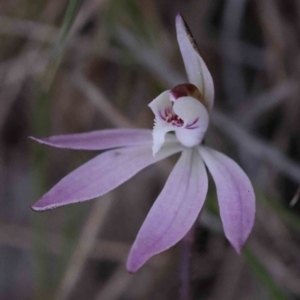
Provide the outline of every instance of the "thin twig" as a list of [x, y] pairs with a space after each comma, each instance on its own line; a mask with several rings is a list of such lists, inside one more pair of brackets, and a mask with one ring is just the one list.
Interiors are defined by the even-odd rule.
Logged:
[[284, 33], [284, 25], [280, 16], [280, 11], [279, 7], [275, 1], [271, 0], [258, 0], [254, 2], [256, 2], [258, 15], [260, 17], [262, 26], [261, 27], [263, 31], [265, 39], [266, 45], [266, 54], [267, 69], [269, 77], [273, 82], [273, 84], [277, 84], [286, 77], [286, 74], [283, 57], [284, 59], [284, 49], [286, 46], [286, 36]]
[[210, 296], [208, 300], [230, 300], [234, 299], [235, 293], [238, 288], [238, 284], [240, 280], [240, 276], [244, 265], [244, 261], [242, 257], [237, 255], [233, 249], [233, 248], [229, 247], [226, 252], [223, 259], [218, 275]]
[[212, 119], [212, 123], [217, 127], [224, 133], [233, 141], [241, 147], [250, 154], [266, 162], [270, 163], [280, 170], [285, 175], [296, 182], [300, 183], [300, 165], [297, 163], [291, 160], [281, 152], [267, 143], [257, 138], [250, 134], [232, 120], [232, 119], [221, 113], [215, 108], [211, 117]]
[[87, 0], [89, 1], [84, 1], [84, 2], [81, 7], [72, 26], [68, 35], [68, 40], [71, 40], [74, 36], [84, 25], [94, 13], [95, 13], [104, 5], [111, 0]]
[[190, 263], [191, 257], [191, 249], [194, 237], [194, 228], [192, 227], [183, 239], [181, 243], [181, 272], [180, 270], [181, 280], [180, 299], [183, 300], [187, 300], [191, 299], [191, 284], [190, 271], [191, 261]]
[[[17, 59], [8, 72], [7, 79], [9, 83], [8, 84], [4, 83], [2, 91], [0, 94], [0, 100], [5, 104], [1, 106], [0, 125], [0, 131], [12, 106], [23, 86], [24, 81], [28, 75], [32, 74], [32, 70], [36, 63], [40, 61], [40, 49], [33, 40], [29, 40], [28, 42], [23, 48], [21, 56], [27, 58], [20, 60]], [[13, 33], [19, 32], [19, 34], [26, 34], [27, 37], [41, 39], [48, 42], [52, 39], [56, 31], [51, 25], [40, 25], [38, 22], [13, 20], [6, 17], [2, 17], [2, 24], [10, 33], [15, 32]], [[84, 24], [87, 20], [101, 5], [105, 4], [107, 0], [91, 0], [89, 1], [85, 1], [75, 20], [67, 38], [69, 41]], [[51, 1], [50, 3], [41, 14], [41, 18], [44, 16], [46, 11], [54, 10], [51, 8], [55, 7], [54, 11], [58, 13], [57, 4], [62, 2]], [[16, 77], [15, 73], [18, 74], [19, 82], [15, 83], [13, 88], [10, 88], [11, 77]], [[47, 60], [44, 56], [44, 63], [39, 67], [39, 71], [43, 72], [47, 65], [49, 56], [48, 54]], [[54, 18], [53, 13], [50, 18], [50, 19]], [[26, 31], [30, 29], [32, 32]], [[0, 20], [0, 26], [1, 24], [1, 18]], [[50, 21], [49, 19], [45, 21]]]
[[[34, 233], [30, 229], [15, 225], [0, 223], [0, 245], [28, 251], [32, 251], [34, 246], [33, 243]], [[94, 244], [91, 251], [89, 253], [89, 258], [100, 260], [108, 260], [117, 262], [123, 264], [126, 259], [131, 246], [131, 245], [123, 242], [107, 240], [97, 239]], [[61, 249], [60, 245], [63, 245], [69, 243], [73, 243], [73, 240], [65, 239], [62, 235], [55, 233], [49, 233], [49, 243], [47, 242], [48, 247], [44, 248], [52, 255], [61, 255]], [[157, 256], [157, 258], [149, 261], [149, 265], [154, 267], [158, 267], [162, 265], [165, 261], [168, 255], [161, 254], [159, 260]], [[101, 202], [101, 198], [98, 202]]]
[[0, 16], [0, 33], [3, 34], [14, 35], [44, 42], [50, 43], [58, 32], [56, 28], [52, 26], [45, 24], [40, 23], [35, 21], [21, 20], [4, 16]]
[[97, 239], [97, 236], [103, 225], [105, 217], [112, 204], [112, 194], [108, 194], [103, 196], [101, 200], [95, 202], [94, 206], [83, 228], [80, 236], [79, 241], [73, 254], [71, 258], [64, 277], [58, 289], [54, 298], [56, 300], [63, 300], [68, 299], [76, 284], [81, 274], [87, 260]]
[[292, 207], [299, 201], [300, 195], [300, 185], [294, 196], [290, 202], [290, 207]]
[[[226, 0], [223, 17], [223, 22], [221, 38], [221, 43], [223, 52], [228, 54], [227, 56], [231, 55], [237, 57], [241, 57], [241, 50], [238, 46], [241, 44], [234, 42], [239, 39], [239, 31], [241, 27], [246, 4], [248, 0]], [[242, 100], [246, 98], [246, 88], [241, 66], [242, 65], [237, 64], [233, 64], [232, 62], [225, 59], [223, 63], [223, 77], [224, 85], [228, 99], [229, 103], [235, 105]]]
[[89, 100], [114, 126], [119, 127], [126, 127], [128, 128], [133, 127], [133, 124], [117, 110], [113, 106], [99, 88], [98, 88], [93, 84], [81, 73], [78, 71], [72, 76], [72, 81], [75, 87], [82, 91], [82, 92]]
[[238, 117], [238, 121], [242, 123], [244, 126], [249, 127], [251, 123], [254, 123], [257, 118], [262, 114], [282, 103], [283, 100], [295, 93], [298, 83], [290, 80], [287, 80], [280, 83], [271, 90], [261, 94], [253, 99], [251, 102], [251, 106], [237, 112], [236, 114]]
[[165, 58], [160, 55], [153, 50], [146, 46], [143, 46], [136, 38], [133, 34], [121, 26], [118, 30], [118, 34], [117, 37], [119, 41], [125, 45], [130, 51], [133, 57], [143, 66], [147, 66], [154, 74], [157, 77], [164, 83], [167, 85], [175, 85], [184, 82], [184, 78], [181, 74], [174, 72], [170, 66], [165, 62]]
[[257, 70], [261, 70], [265, 69], [264, 58], [266, 54], [264, 49], [261, 47], [255, 46], [249, 43], [234, 39], [229, 40], [225, 42], [229, 44], [235, 49], [239, 49], [240, 55], [236, 55], [235, 50], [234, 52], [230, 51], [222, 52], [221, 55], [224, 56], [224, 59], [229, 60], [236, 65], [239, 65], [248, 66]]
[[133, 276], [127, 272], [126, 268], [124, 264], [120, 264], [120, 265], [117, 270], [109, 280], [105, 286], [99, 292], [94, 299], [99, 300], [114, 300], [119, 299], [122, 294], [132, 280]]
[[[33, 251], [33, 244], [32, 242], [34, 233], [29, 229], [14, 225], [4, 224], [0, 224], [0, 245], [29, 251]], [[121, 263], [125, 261], [128, 252], [130, 248], [130, 245], [125, 243], [113, 241], [99, 240], [98, 238], [93, 248], [89, 255], [90, 258], [101, 260], [102, 259], [107, 259], [113, 261], [119, 262]], [[61, 250], [60, 245], [61, 245], [73, 242], [74, 241], [66, 240], [62, 235], [55, 233], [49, 233], [49, 242], [45, 248], [50, 254], [55, 255], [61, 255]]]
[[30, 50], [26, 51], [26, 54], [21, 56], [21, 59], [17, 58], [8, 71], [5, 79], [2, 85], [2, 89], [0, 93], [1, 108], [0, 113], [0, 132], [10, 111], [13, 104], [21, 90], [22, 89], [25, 78], [35, 70], [35, 67], [43, 67], [40, 64], [40, 56], [37, 50], [32, 49], [30, 52]]
[[[5, 80], [2, 84], [2, 89], [0, 95], [0, 100], [2, 104], [0, 112], [0, 131], [1, 131], [6, 119], [13, 104], [19, 94], [28, 75], [32, 74], [32, 70], [36, 68], [32, 66], [39, 65], [40, 69], [40, 50], [35, 41], [29, 40], [23, 47], [22, 52], [20, 55], [21, 60], [17, 58], [7, 71], [7, 75]], [[51, 22], [60, 11], [60, 9], [62, 6], [62, 1], [50, 1], [47, 5], [39, 17], [45, 22]], [[47, 64], [45, 60], [40, 71], [43, 71]], [[11, 86], [12, 78], [18, 78], [18, 81], [14, 80], [13, 83], [13, 87]], [[35, 31], [37, 29], [31, 25], [31, 29]], [[49, 11], [54, 13], [48, 14]], [[30, 36], [30, 33], [27, 34]]]
[[284, 262], [279, 259], [278, 255], [272, 252], [270, 247], [264, 245], [258, 241], [253, 238], [249, 243], [249, 247], [252, 251], [257, 256], [268, 271], [274, 278], [278, 285], [286, 287], [296, 295], [298, 296], [300, 295], [299, 276], [293, 272], [286, 266]]

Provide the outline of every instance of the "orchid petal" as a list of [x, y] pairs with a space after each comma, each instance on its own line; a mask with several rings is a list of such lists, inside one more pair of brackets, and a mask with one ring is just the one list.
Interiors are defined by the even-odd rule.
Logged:
[[68, 175], [59, 182], [36, 203], [32, 207], [33, 210], [40, 211], [58, 207], [64, 205], [88, 200], [102, 195], [110, 191], [123, 183], [129, 179], [142, 169], [156, 162], [182, 150], [182, 146], [178, 143], [169, 142], [165, 144], [155, 158], [152, 155], [150, 146], [142, 146], [122, 148], [105, 152], [97, 156]]
[[165, 136], [167, 132], [174, 130], [172, 125], [165, 120], [166, 115], [168, 115], [168, 113], [172, 111], [172, 103], [170, 100], [170, 91], [165, 91], [153, 100], [149, 105], [155, 116], [155, 124], [153, 130], [153, 155], [155, 155], [159, 150], [162, 146], [165, 140]]
[[224, 231], [226, 236], [238, 253], [240, 252], [253, 227], [255, 214], [255, 195], [250, 180], [238, 164], [228, 157], [221, 153], [206, 147], [199, 147], [199, 151], [214, 180], [216, 185], [221, 218], [223, 223]]
[[153, 205], [143, 224], [131, 249], [127, 262], [127, 269], [131, 272], [135, 272], [152, 256], [166, 250], [175, 244], [184, 237], [195, 221], [203, 205], [207, 193], [208, 183], [207, 175], [203, 161], [198, 152], [193, 149], [185, 149], [170, 175], [162, 191]]
[[118, 147], [129, 146], [134, 146], [139, 145], [148, 144], [152, 143], [152, 139], [151, 130], [145, 129], [109, 129], [105, 130], [101, 130], [78, 134], [61, 135], [44, 138], [40, 139], [32, 137], [30, 138], [40, 143], [59, 148], [77, 149], [88, 150], [101, 150]]
[[184, 122], [184, 126], [176, 128], [175, 132], [178, 139], [184, 146], [188, 147], [192, 147], [200, 143], [202, 140], [208, 127], [209, 122], [209, 118], [207, 110], [203, 104], [199, 101], [191, 97], [181, 97], [174, 102], [173, 110]]
[[189, 80], [189, 82], [197, 86], [204, 97], [205, 102], [210, 112], [212, 110], [214, 98], [214, 86], [212, 77], [205, 63], [201, 57], [197, 46], [192, 35], [185, 22], [179, 13], [176, 18], [176, 22], [177, 38], [184, 63]]

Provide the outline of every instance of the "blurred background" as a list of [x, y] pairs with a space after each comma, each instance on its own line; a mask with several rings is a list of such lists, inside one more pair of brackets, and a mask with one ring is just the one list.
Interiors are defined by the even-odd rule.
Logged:
[[241, 256], [236, 254], [225, 238], [219, 216], [215, 188], [212, 181], [205, 206], [195, 227], [194, 241], [191, 250], [190, 279], [190, 299], [229, 300], [300, 299], [300, 204], [298, 200], [300, 177], [300, 102], [299, 98], [300, 62], [300, 2], [295, 0], [65, 0], [12, 0], [0, 2], [0, 295], [0, 299], [73, 299], [124, 300], [153, 299], [187, 299], [182, 291], [181, 260], [182, 242], [166, 252], [153, 258], [135, 275], [128, 274], [124, 265], [131, 245], [150, 207], [163, 186], [174, 160], [145, 169], [132, 179], [112, 192], [98, 199], [42, 213], [33, 212], [29, 206], [65, 175], [98, 153], [94, 151], [76, 151], [55, 149], [34, 143], [27, 136], [40, 137], [118, 127], [130, 127], [153, 128], [153, 116], [147, 104], [161, 92], [187, 80], [176, 39], [175, 28], [175, 14], [181, 12], [189, 26], [214, 79], [216, 91], [215, 106], [206, 140], [206, 144], [228, 155], [238, 162], [250, 177], [256, 190], [257, 210], [255, 227]]

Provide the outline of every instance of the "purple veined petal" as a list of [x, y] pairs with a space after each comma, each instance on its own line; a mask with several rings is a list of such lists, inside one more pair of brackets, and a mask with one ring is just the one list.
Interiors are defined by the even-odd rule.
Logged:
[[150, 165], [158, 161], [183, 150], [182, 146], [178, 143], [166, 143], [155, 157], [152, 156], [151, 146], [143, 146], [129, 147], [112, 150], [102, 153], [69, 174], [60, 181], [36, 203], [31, 208], [36, 211], [41, 211], [69, 204], [88, 200], [102, 195], [110, 191], [125, 182], [141, 170]]
[[176, 135], [178, 139], [184, 146], [188, 147], [192, 147], [200, 143], [202, 140], [208, 127], [209, 121], [209, 116], [207, 110], [203, 104], [199, 101], [191, 97], [187, 96], [179, 98], [174, 102], [173, 109], [176, 114], [184, 121], [184, 126], [175, 129]]
[[77, 134], [61, 135], [38, 139], [39, 138], [29, 137], [32, 139], [40, 143], [59, 148], [77, 149], [88, 150], [101, 150], [113, 148], [117, 147], [130, 146], [140, 145], [152, 143], [152, 137], [151, 130], [145, 129], [108, 129], [104, 130], [94, 131], [90, 132]]
[[216, 186], [219, 205], [221, 218], [223, 223], [224, 231], [226, 236], [238, 253], [240, 253], [241, 249], [245, 243], [253, 227], [255, 215], [255, 194], [250, 180], [238, 164], [228, 157], [221, 153], [206, 147], [202, 146], [199, 147], [199, 151], [215, 182]]
[[191, 227], [197, 218], [202, 207], [207, 193], [208, 181], [206, 170], [203, 162], [198, 152], [194, 149], [185, 149], [171, 173], [161, 193], [153, 205], [143, 224], [131, 249], [127, 262], [127, 269], [131, 272], [135, 272], [152, 256], [168, 249], [182, 239]]
[[214, 86], [212, 77], [205, 63], [201, 57], [197, 46], [192, 35], [185, 22], [179, 13], [176, 17], [176, 22], [177, 38], [182, 56], [184, 61], [185, 68], [188, 76], [189, 82], [197, 86], [202, 94], [210, 112], [212, 110], [214, 99]]

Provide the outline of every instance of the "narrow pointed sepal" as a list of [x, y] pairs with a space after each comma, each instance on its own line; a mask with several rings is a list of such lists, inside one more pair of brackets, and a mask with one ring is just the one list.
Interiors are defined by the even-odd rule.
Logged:
[[162, 191], [153, 205], [143, 224], [131, 249], [127, 262], [127, 268], [129, 272], [135, 272], [151, 257], [168, 249], [184, 237], [195, 221], [203, 205], [207, 193], [208, 181], [207, 174], [202, 159], [195, 149], [185, 149], [170, 175]]
[[166, 143], [154, 158], [152, 154], [151, 145], [147, 146], [128, 147], [104, 152], [69, 174], [60, 181], [36, 203], [31, 208], [36, 211], [41, 211], [69, 204], [88, 200], [103, 195], [125, 182], [141, 170], [150, 165], [173, 154], [182, 151], [182, 146], [177, 143]]
[[201, 56], [197, 46], [193, 37], [190, 31], [185, 22], [179, 13], [176, 17], [176, 24], [177, 38], [184, 63], [186, 71], [188, 76], [189, 82], [197, 86], [204, 98], [204, 101], [209, 111], [211, 111], [213, 106], [214, 98], [214, 86], [212, 77], [206, 65]]
[[53, 136], [45, 138], [41, 138], [29, 137], [39, 143], [59, 148], [75, 149], [88, 150], [102, 150], [119, 147], [130, 146], [143, 145], [152, 143], [152, 139], [151, 130], [145, 129], [108, 129], [102, 130], [89, 132], [85, 133], [64, 135]]
[[255, 194], [251, 183], [248, 177], [236, 162], [223, 154], [207, 147], [203, 146], [199, 147], [199, 151], [215, 182], [216, 186], [220, 212], [225, 234], [227, 238], [239, 254], [246, 241], [253, 227], [255, 216]]

